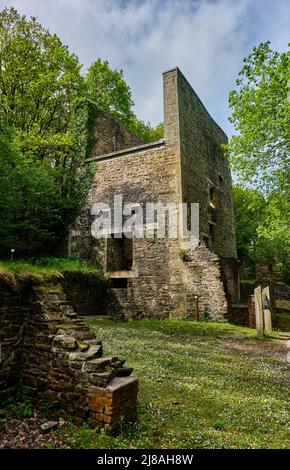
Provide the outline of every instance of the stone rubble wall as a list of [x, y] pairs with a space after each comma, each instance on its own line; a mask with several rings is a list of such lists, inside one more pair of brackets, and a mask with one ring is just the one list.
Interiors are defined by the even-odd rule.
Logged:
[[94, 142], [93, 151], [91, 157], [99, 156], [143, 144], [144, 140], [128, 130], [120, 123], [115, 119], [104, 111], [98, 109], [94, 130]]
[[61, 284], [67, 299], [77, 314], [81, 316], [94, 315], [102, 315], [106, 312], [108, 297], [107, 293], [108, 291], [108, 282], [98, 273], [75, 272], [65, 271], [61, 280]]
[[228, 310], [228, 305], [221, 273], [220, 265], [220, 261], [217, 255], [213, 254], [205, 245], [202, 244], [194, 250], [188, 250], [187, 254], [189, 259], [184, 262], [186, 291], [185, 307], [185, 317], [196, 319], [196, 295], [197, 298], [199, 313], [215, 321], [221, 321], [227, 318]]
[[[122, 194], [124, 203], [137, 201], [142, 204], [148, 202], [178, 202], [176, 198], [175, 164], [176, 156], [163, 145], [143, 150], [136, 153], [98, 162], [95, 176], [88, 194], [86, 205], [83, 209], [71, 233], [71, 255], [81, 257], [92, 263], [102, 266], [105, 274], [107, 274], [107, 266], [105, 242], [101, 240], [95, 240], [92, 236], [90, 230], [93, 219], [89, 212], [95, 202], [102, 201], [112, 207], [114, 194]], [[172, 265], [173, 261], [179, 264], [178, 251], [177, 247], [174, 258], [171, 254], [172, 246], [178, 244], [176, 240], [150, 238], [133, 239], [133, 266], [126, 289], [118, 288], [110, 289], [107, 298], [107, 312], [119, 318], [138, 318], [147, 317], [164, 318], [173, 313], [178, 304], [173, 293], [177, 291], [169, 289], [170, 278], [176, 269]]]
[[[228, 163], [221, 146], [226, 142], [226, 136], [210, 116], [191, 87], [177, 68], [163, 74], [164, 118], [164, 142], [154, 143], [147, 148], [130, 149], [125, 153], [105, 156], [114, 146], [114, 123], [106, 118], [103, 127], [101, 119], [96, 120], [96, 135], [104, 133], [104, 139], [109, 142], [107, 147], [100, 147], [97, 138], [88, 163], [103, 151], [103, 158], [97, 160], [96, 171], [83, 209], [70, 233], [69, 255], [83, 258], [101, 266], [108, 277], [119, 277], [126, 280], [127, 288], [120, 283], [118, 288], [110, 288], [108, 298], [108, 312], [119, 318], [137, 319], [145, 317], [158, 318], [183, 318], [194, 314], [196, 294], [200, 299], [200, 310], [214, 319], [221, 319], [226, 317], [230, 303], [239, 296], [231, 186], [231, 179]], [[214, 239], [209, 239], [209, 250], [199, 249], [189, 254], [192, 260], [186, 267], [180, 258], [183, 239], [182, 234], [175, 239], [133, 239], [133, 264], [129, 272], [111, 273], [107, 265], [107, 252], [106, 241], [92, 238], [91, 229], [94, 218], [90, 212], [95, 203], [101, 202], [113, 207], [114, 195], [122, 195], [124, 204], [137, 202], [144, 206], [146, 202], [176, 203], [200, 203], [200, 242], [206, 236], [210, 237], [210, 221], [214, 223]], [[213, 222], [210, 204], [210, 190], [213, 186], [217, 194], [217, 205]]]
[[7, 400], [11, 392], [15, 392], [19, 383], [21, 374], [22, 355], [23, 347], [24, 329], [28, 314], [28, 310], [23, 304], [19, 291], [16, 291], [13, 276], [6, 279], [0, 279], [0, 400]]
[[[212, 118], [182, 73], [177, 68], [176, 75], [178, 94], [178, 124], [180, 136], [180, 151], [182, 200], [188, 203], [199, 202], [199, 220], [200, 238], [202, 242], [204, 236], [208, 236], [208, 246], [210, 250], [224, 260], [221, 266], [225, 282], [226, 293], [229, 297], [229, 301], [238, 301], [239, 296], [237, 271], [238, 273], [232, 193], [232, 183], [228, 160], [223, 150], [223, 145], [227, 143], [227, 137], [221, 129]], [[213, 189], [215, 196], [215, 208], [210, 206], [210, 193]]]
[[[23, 309], [21, 298], [13, 292], [9, 294], [2, 289], [1, 296], [2, 304], [0, 322], [4, 322], [5, 330], [1, 329], [1, 349], [3, 353], [0, 365], [0, 392], [5, 393], [6, 397], [11, 396], [21, 387], [26, 396], [40, 406], [45, 404], [56, 410], [64, 410], [75, 417], [78, 423], [88, 421], [91, 425], [108, 429], [117, 429], [121, 420], [133, 422], [136, 418], [138, 382], [132, 375], [132, 369], [124, 366], [125, 361], [115, 357], [103, 357], [102, 344], [85, 324], [83, 319], [78, 317], [67, 300], [59, 278], [51, 277], [45, 280], [35, 279], [29, 281], [29, 310]], [[13, 316], [13, 302], [17, 303], [16, 309], [18, 313]], [[8, 313], [6, 307], [10, 302], [11, 308]], [[96, 411], [96, 402], [99, 406]]]

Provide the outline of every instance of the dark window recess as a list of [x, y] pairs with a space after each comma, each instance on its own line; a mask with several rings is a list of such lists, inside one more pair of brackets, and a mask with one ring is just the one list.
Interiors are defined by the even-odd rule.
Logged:
[[110, 281], [110, 287], [116, 289], [120, 289], [129, 287], [128, 286], [128, 279], [126, 278], [112, 278]]
[[203, 241], [206, 247], [209, 247], [209, 242], [210, 240], [208, 236], [204, 235], [203, 236]]
[[131, 270], [133, 262], [133, 240], [122, 236], [122, 238], [107, 238], [107, 271], [124, 271]]
[[216, 208], [217, 202], [217, 192], [215, 188], [213, 187], [211, 187], [210, 190], [210, 207], [215, 208]]
[[216, 227], [212, 224], [209, 224], [209, 233], [212, 240], [214, 240], [215, 228]]
[[217, 223], [217, 209], [213, 207], [210, 206], [209, 211], [210, 209], [210, 218], [212, 222]]

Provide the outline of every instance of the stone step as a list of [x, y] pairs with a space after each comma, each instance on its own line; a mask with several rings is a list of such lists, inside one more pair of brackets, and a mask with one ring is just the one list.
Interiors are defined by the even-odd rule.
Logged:
[[98, 370], [103, 370], [107, 367], [111, 366], [112, 361], [112, 357], [99, 357], [101, 358], [94, 359], [88, 362], [85, 362], [83, 365], [82, 370], [88, 372], [94, 372]]

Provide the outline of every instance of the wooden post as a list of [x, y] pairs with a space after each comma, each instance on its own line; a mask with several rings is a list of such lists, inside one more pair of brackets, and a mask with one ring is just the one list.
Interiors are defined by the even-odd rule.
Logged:
[[250, 295], [248, 298], [248, 323], [250, 328], [256, 328], [255, 309], [255, 299], [254, 295]]
[[262, 291], [261, 286], [257, 286], [254, 291], [255, 301], [255, 308], [256, 328], [258, 336], [263, 336], [264, 331], [263, 324], [263, 320], [262, 299]]
[[265, 332], [272, 332], [272, 323], [270, 305], [270, 292], [269, 285], [262, 290], [263, 315], [264, 321], [264, 328]]

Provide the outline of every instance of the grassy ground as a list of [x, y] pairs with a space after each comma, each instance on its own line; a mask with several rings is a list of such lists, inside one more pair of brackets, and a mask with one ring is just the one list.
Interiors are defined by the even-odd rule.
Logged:
[[64, 430], [62, 436], [70, 447], [79, 448], [262, 448], [290, 448], [290, 437], [289, 430], [290, 418], [289, 365], [286, 361], [285, 342], [271, 339], [257, 340], [255, 330], [223, 324], [165, 320], [161, 321], [142, 321], [119, 323], [94, 320], [88, 321], [104, 344], [104, 354], [127, 358], [127, 365], [134, 367], [140, 386], [138, 402], [139, 410], [138, 424], [124, 427], [120, 435], [116, 437], [109, 436], [104, 432], [83, 427]]
[[100, 271], [98, 267], [88, 264], [81, 260], [70, 258], [45, 257], [41, 258], [28, 260], [0, 261], [0, 272], [30, 273], [43, 274], [58, 274], [64, 271], [85, 272], [98, 272]]

